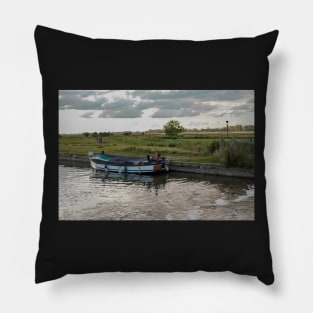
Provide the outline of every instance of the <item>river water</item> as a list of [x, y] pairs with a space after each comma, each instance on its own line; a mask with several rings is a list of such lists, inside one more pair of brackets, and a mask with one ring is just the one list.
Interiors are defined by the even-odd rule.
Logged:
[[254, 180], [194, 174], [178, 173], [171, 172], [159, 175], [145, 175], [97, 172], [86, 166], [77, 166], [59, 165], [59, 220], [254, 220]]

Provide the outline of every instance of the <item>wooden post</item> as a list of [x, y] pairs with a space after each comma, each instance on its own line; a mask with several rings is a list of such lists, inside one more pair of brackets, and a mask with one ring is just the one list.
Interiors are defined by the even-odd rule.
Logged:
[[223, 151], [224, 147], [224, 138], [222, 135], [220, 138], [220, 149], [222, 149]]
[[99, 135], [98, 138], [98, 143], [101, 144], [102, 144], [102, 135]]

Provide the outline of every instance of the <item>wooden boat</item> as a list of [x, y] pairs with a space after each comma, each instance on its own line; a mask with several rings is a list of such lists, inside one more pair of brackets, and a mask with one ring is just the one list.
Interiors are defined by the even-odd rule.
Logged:
[[113, 155], [105, 154], [104, 152], [98, 153], [93, 152], [89, 152], [89, 158], [92, 169], [101, 170], [112, 172], [141, 174], [150, 173], [166, 172], [169, 171], [170, 160], [164, 158], [150, 159], [148, 156], [145, 158], [128, 157]]

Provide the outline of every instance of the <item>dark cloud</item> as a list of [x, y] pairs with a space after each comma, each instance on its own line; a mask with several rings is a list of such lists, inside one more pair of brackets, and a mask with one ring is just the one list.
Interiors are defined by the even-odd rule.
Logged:
[[80, 117], [87, 118], [91, 118], [91, 117], [93, 114], [93, 112], [86, 112], [81, 115], [80, 116]]
[[95, 91], [89, 90], [61, 90], [59, 94], [59, 95], [63, 97], [70, 96], [75, 96], [84, 98], [95, 94]]
[[[151, 117], [158, 118], [185, 117], [192, 116], [197, 116], [204, 113], [213, 116], [219, 117], [229, 115], [237, 116], [254, 111], [254, 92], [251, 90], [126, 90], [61, 90], [59, 93], [59, 109], [95, 110], [102, 110], [98, 117], [113, 117], [130, 118], [142, 116], [144, 110], [151, 108], [158, 109]], [[82, 117], [92, 117], [88, 112], [82, 115]]]
[[141, 111], [131, 108], [124, 108], [124, 109], [120, 111], [107, 109], [109, 110], [103, 110], [102, 113], [97, 117], [108, 118], [136, 118], [141, 116]]
[[126, 99], [119, 99], [115, 101], [110, 103], [105, 104], [104, 107], [106, 109], [118, 110], [122, 109], [126, 109], [132, 107], [134, 104], [134, 100]]
[[135, 103], [135, 107], [139, 110], [143, 110], [148, 109], [155, 106], [154, 102], [150, 101], [138, 101], [136, 102]]
[[128, 94], [134, 97], [139, 97], [143, 100], [165, 100], [182, 99], [186, 100], [187, 99], [199, 100], [214, 101], [222, 101], [239, 100], [242, 96], [240, 90], [177, 90], [161, 91], [139, 90], [128, 92]]
[[[157, 108], [169, 110], [174, 109], [179, 110], [177, 109], [189, 108], [193, 106], [193, 103], [185, 99], [180, 99], [178, 100], [156, 100], [152, 102], [153, 106]], [[150, 106], [151, 108], [151, 103]]]
[[254, 104], [250, 102], [246, 102], [246, 103], [234, 106], [233, 109], [233, 111], [243, 111], [250, 112], [254, 111]]
[[177, 110], [173, 109], [163, 109], [154, 113], [152, 117], [157, 118], [161, 118], [180, 117], [185, 117], [196, 116], [201, 114], [201, 111], [189, 109], [181, 109]]
[[98, 110], [103, 108], [103, 106], [107, 101], [107, 99], [103, 98], [95, 99], [97, 100], [90, 100], [85, 98], [88, 96], [81, 97], [83, 96], [72, 94], [64, 95], [60, 96], [59, 97], [59, 108], [62, 109], [67, 109], [88, 110], [92, 110], [90, 109]]

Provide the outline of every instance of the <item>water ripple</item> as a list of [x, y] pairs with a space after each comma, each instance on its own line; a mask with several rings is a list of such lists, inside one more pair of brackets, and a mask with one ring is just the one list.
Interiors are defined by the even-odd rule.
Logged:
[[59, 219], [64, 220], [254, 220], [254, 186], [253, 181], [249, 180], [177, 173], [172, 173], [152, 176], [131, 174], [96, 172], [89, 168], [72, 167], [59, 165]]

